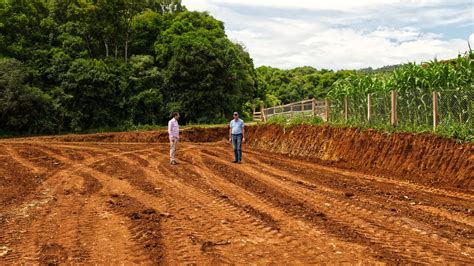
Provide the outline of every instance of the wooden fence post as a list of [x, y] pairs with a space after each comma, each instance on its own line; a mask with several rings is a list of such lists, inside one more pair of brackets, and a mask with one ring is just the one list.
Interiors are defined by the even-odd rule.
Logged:
[[304, 111], [304, 101], [301, 101], [301, 109], [302, 117], [304, 117], [305, 116]]
[[395, 90], [392, 90], [391, 93], [391, 125], [394, 127], [398, 126], [397, 125], [397, 94]]
[[438, 123], [438, 95], [436, 91], [433, 91], [433, 125], [433, 131], [437, 131], [436, 130]]
[[329, 122], [330, 117], [330, 113], [329, 100], [327, 99], [325, 99], [325, 110], [326, 122]]
[[312, 114], [314, 118], [316, 115], [316, 101], [314, 97], [312, 100]]
[[261, 104], [261, 119], [265, 124], [266, 120], [266, 116], [265, 113], [264, 104]]
[[293, 118], [294, 112], [293, 103], [290, 103], [290, 114], [291, 118]]
[[371, 105], [371, 93], [368, 93], [367, 98], [367, 119], [370, 124], [371, 121], [371, 112], [372, 114]]
[[344, 98], [344, 118], [347, 123], [348, 117], [348, 99], [346, 95]]

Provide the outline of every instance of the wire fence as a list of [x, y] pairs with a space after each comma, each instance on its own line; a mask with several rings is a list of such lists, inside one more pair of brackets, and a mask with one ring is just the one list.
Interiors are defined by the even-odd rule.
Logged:
[[474, 90], [450, 90], [441, 92], [419, 91], [398, 92], [390, 91], [381, 91], [368, 94], [364, 93], [359, 93], [322, 100], [309, 100], [268, 108], [262, 108], [261, 112], [263, 121], [276, 116], [293, 117], [296, 113], [305, 116], [317, 116], [332, 123], [341, 124], [361, 125], [371, 127], [395, 127], [417, 131], [425, 131], [429, 130], [440, 131], [451, 131], [455, 133], [462, 131], [468, 135], [468, 139], [473, 139], [474, 129]]
[[474, 127], [474, 90], [468, 91], [460, 91], [453, 90], [449, 91], [445, 91], [437, 94], [438, 100], [438, 128], [443, 129], [447, 129], [454, 126], [462, 128], [473, 129]]

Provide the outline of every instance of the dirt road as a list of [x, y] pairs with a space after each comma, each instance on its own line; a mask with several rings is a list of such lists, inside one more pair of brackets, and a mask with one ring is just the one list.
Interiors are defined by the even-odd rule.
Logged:
[[180, 164], [172, 167], [168, 162], [168, 144], [133, 144], [20, 141], [1, 141], [0, 146], [0, 263], [137, 263], [169, 264], [186, 263], [209, 264], [214, 263], [265, 264], [286, 262], [291, 264], [376, 262], [397, 263], [457, 263], [472, 264], [474, 260], [474, 194], [463, 191], [439, 189], [393, 178], [359, 173], [355, 170], [343, 170], [273, 154], [245, 149], [243, 165], [232, 164], [230, 146], [225, 142], [205, 143], [180, 143], [178, 156]]

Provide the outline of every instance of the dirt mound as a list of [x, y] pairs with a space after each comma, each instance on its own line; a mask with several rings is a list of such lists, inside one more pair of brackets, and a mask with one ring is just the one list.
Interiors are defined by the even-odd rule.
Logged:
[[401, 133], [393, 134], [383, 133], [373, 130], [364, 130], [348, 128], [337, 128], [326, 126], [298, 126], [288, 129], [273, 125], [267, 126], [249, 127], [248, 132], [249, 145], [253, 148], [261, 150], [316, 160], [336, 166], [341, 167], [360, 170], [385, 175], [395, 175], [401, 178], [432, 185], [454, 186], [458, 188], [471, 190], [474, 186], [474, 144], [461, 144], [454, 141], [428, 134], [415, 134]]
[[[100, 142], [115, 143], [126, 142], [133, 143], [131, 142], [146, 143], [158, 143], [169, 142], [167, 130], [159, 130], [157, 131], [148, 131], [105, 133], [77, 135], [75, 134], [59, 136], [52, 136], [36, 138], [26, 138], [29, 140], [51, 141], [70, 142]], [[226, 127], [222, 127], [204, 128], [196, 127], [182, 130], [180, 134], [181, 141], [194, 142], [210, 142], [219, 141], [227, 137], [228, 132]]]

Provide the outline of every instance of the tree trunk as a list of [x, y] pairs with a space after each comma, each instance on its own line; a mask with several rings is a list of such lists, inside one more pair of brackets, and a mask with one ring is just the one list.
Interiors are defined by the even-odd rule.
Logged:
[[93, 58], [92, 51], [90, 46], [90, 42], [89, 38], [86, 37], [85, 39], [86, 41], [87, 47], [89, 54], [90, 58]]
[[127, 33], [127, 38], [125, 42], [125, 49], [124, 54], [125, 52], [125, 63], [129, 62], [128, 61], [128, 35]]
[[128, 27], [126, 32], [125, 45], [124, 55], [125, 59], [125, 63], [129, 62], [128, 61], [128, 48], [129, 38], [130, 36], [129, 31], [130, 27]]
[[109, 55], [109, 49], [108, 45], [107, 40], [104, 40], [104, 43], [106, 51], [106, 57], [110, 56]]

